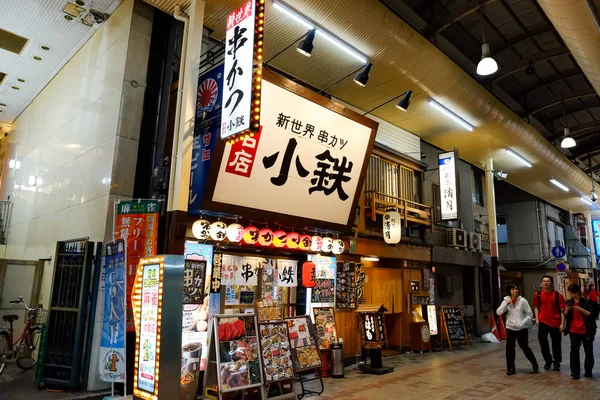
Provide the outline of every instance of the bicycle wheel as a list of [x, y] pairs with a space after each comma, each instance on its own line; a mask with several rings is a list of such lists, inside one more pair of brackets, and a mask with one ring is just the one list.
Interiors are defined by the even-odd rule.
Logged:
[[26, 346], [26, 350], [24, 354], [20, 354], [16, 361], [18, 367], [23, 370], [28, 370], [32, 368], [37, 364], [38, 356], [38, 351], [41, 335], [41, 327], [31, 327], [24, 340]]
[[5, 355], [8, 350], [8, 334], [5, 332], [0, 332], [0, 374], [1, 376], [6, 366], [6, 362], [3, 360]]

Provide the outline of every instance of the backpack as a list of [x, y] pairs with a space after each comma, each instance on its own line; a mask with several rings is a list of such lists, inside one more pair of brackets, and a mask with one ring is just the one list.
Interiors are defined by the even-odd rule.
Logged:
[[[559, 303], [559, 292], [555, 291], [556, 294], [555, 295], [556, 306], [560, 314], [561, 309]], [[541, 291], [536, 291], [537, 301], [538, 306], [541, 310]]]

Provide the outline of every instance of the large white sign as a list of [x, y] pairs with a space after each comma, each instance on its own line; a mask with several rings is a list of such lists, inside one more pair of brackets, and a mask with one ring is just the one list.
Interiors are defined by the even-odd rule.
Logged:
[[224, 68], [224, 79], [221, 118], [221, 139], [234, 135], [250, 128], [251, 112], [254, 47], [254, 35], [255, 13], [254, 1], [250, 0], [227, 16]]
[[353, 210], [352, 203], [359, 186], [359, 179], [372, 132], [370, 127], [363, 125], [269, 82], [262, 82], [261, 132], [225, 148], [212, 201], [242, 206], [337, 224], [346, 225]]
[[441, 217], [442, 220], [450, 220], [458, 218], [458, 204], [456, 178], [456, 158], [454, 152], [447, 152], [439, 155], [439, 171], [440, 193]]
[[137, 385], [138, 389], [143, 390], [150, 393], [154, 393], [156, 379], [156, 355], [158, 316], [159, 284], [160, 280], [159, 265], [145, 265], [143, 270], [142, 291], [142, 300], [139, 333], [140, 344], [139, 349], [138, 378]]

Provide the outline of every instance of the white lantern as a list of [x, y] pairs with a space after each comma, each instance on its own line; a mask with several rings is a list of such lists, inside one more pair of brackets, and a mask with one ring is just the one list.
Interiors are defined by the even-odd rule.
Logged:
[[399, 243], [401, 239], [401, 222], [399, 213], [395, 207], [389, 207], [383, 217], [383, 231], [384, 241], [388, 244], [392, 244], [394, 245]]
[[314, 252], [320, 252], [322, 248], [323, 242], [322, 238], [319, 236], [312, 236], [310, 250]]
[[241, 225], [236, 223], [232, 223], [234, 224], [231, 224], [227, 227], [226, 236], [229, 241], [236, 243], [241, 241], [243, 237], [244, 233], [244, 227]]
[[227, 226], [224, 222], [220, 221], [216, 221], [210, 225], [209, 233], [211, 238], [214, 240], [219, 241], [223, 240], [226, 238]]
[[343, 253], [345, 248], [345, 244], [343, 240], [339, 239], [335, 239], [333, 242], [333, 248], [332, 252], [337, 255], [341, 254]]
[[322, 251], [325, 252], [332, 252], [333, 248], [333, 239], [330, 237], [325, 237], [323, 238]]
[[204, 240], [208, 239], [209, 236], [210, 222], [204, 219], [200, 219], [200, 220], [195, 221], [192, 227], [192, 232], [195, 238], [199, 239], [200, 240]]

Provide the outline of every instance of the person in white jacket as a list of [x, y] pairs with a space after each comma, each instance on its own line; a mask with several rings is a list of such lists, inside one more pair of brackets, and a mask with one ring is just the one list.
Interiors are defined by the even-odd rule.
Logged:
[[506, 296], [497, 311], [498, 316], [508, 313], [506, 320], [506, 326], [507, 336], [506, 349], [507, 375], [513, 375], [516, 373], [515, 368], [515, 360], [516, 356], [515, 347], [517, 341], [519, 345], [527, 359], [531, 362], [533, 371], [537, 372], [539, 368], [536, 358], [528, 343], [528, 328], [532, 325], [533, 313], [529, 304], [525, 298], [519, 296], [519, 289], [514, 285], [507, 285], [507, 291], [510, 296]]

